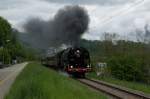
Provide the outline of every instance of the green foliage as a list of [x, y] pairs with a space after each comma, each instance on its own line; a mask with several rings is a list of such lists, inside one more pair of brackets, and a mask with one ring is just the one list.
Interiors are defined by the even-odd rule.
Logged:
[[[109, 58], [108, 61], [108, 67], [111, 71], [111, 74], [115, 77], [119, 79], [121, 79], [129, 81], [136, 81], [141, 82], [150, 83], [150, 72], [149, 74], [150, 68], [150, 60], [149, 62], [150, 56], [149, 58], [150, 53], [144, 49], [143, 48], [142, 49], [143, 45], [141, 46], [141, 45], [139, 46], [138, 43], [133, 43], [132, 45], [128, 45], [130, 44], [123, 46], [125, 47], [127, 51], [124, 51], [123, 54], [115, 55]], [[137, 47], [138, 44], [139, 47]]]
[[11, 60], [9, 52], [9, 50], [5, 48], [1, 48], [0, 51], [0, 61], [3, 61], [4, 64], [9, 64], [10, 60]]
[[102, 95], [103, 94], [91, 90], [79, 82], [77, 81], [64, 76], [60, 75], [56, 72], [37, 63], [31, 63], [27, 65], [27, 66], [16, 79], [16, 80], [12, 86], [12, 87], [9, 92], [8, 95], [6, 95], [5, 99], [106, 99], [106, 97]]
[[0, 46], [2, 46], [6, 44], [8, 39], [9, 41], [11, 38], [11, 27], [9, 23], [6, 21], [8, 20], [6, 20], [1, 17], [0, 18]]
[[11, 26], [4, 18], [0, 17], [0, 61], [1, 61], [5, 64], [10, 64], [14, 58], [15, 59], [16, 59], [20, 61], [26, 60], [35, 59], [35, 57], [34, 54], [35, 54], [32, 50], [34, 49], [30, 49], [30, 50], [21, 45], [17, 38], [17, 36], [18, 32], [11, 28]]
[[121, 79], [129, 81], [135, 81], [147, 83], [150, 83], [150, 45], [138, 42], [125, 41], [121, 40], [116, 42], [115, 44], [110, 41], [88, 41], [84, 40], [83, 39], [82, 44], [85, 48], [89, 49], [92, 63], [95, 67], [98, 62], [106, 62], [108, 65], [108, 70], [107, 74], [110, 74], [119, 79]]
[[[142, 70], [141, 69], [142, 65], [140, 64], [139, 63], [134, 57], [126, 56], [124, 57], [114, 57], [111, 59], [110, 60], [108, 63], [108, 69], [109, 67], [113, 76], [119, 79], [122, 79], [130, 81], [132, 80], [133, 81], [138, 81], [138, 80], [142, 81], [144, 76], [143, 77], [144, 71], [143, 73], [141, 72]], [[140, 69], [141, 71], [139, 71]]]

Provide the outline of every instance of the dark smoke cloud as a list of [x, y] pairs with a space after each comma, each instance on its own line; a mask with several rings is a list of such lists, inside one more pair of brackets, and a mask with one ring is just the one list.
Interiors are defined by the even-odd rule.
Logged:
[[79, 6], [68, 6], [64, 8], [59, 10], [57, 14], [55, 15], [53, 19], [48, 21], [44, 21], [41, 19], [37, 18], [33, 18], [29, 20], [28, 21], [24, 26], [25, 29], [27, 33], [30, 33], [30, 37], [31, 39], [30, 41], [34, 47], [36, 47], [41, 48], [39, 47], [46, 48], [52, 46], [59, 46], [62, 44], [74, 44], [72, 45], [78, 44], [80, 40], [82, 35], [88, 28], [89, 21], [89, 17], [85, 9]]

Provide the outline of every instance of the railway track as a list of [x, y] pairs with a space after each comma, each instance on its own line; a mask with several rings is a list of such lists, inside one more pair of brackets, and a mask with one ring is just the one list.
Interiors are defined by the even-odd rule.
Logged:
[[150, 99], [150, 95], [149, 94], [145, 94], [141, 92], [137, 91], [130, 90], [126, 88], [117, 86], [112, 84], [97, 80], [89, 79], [78, 79], [79, 82], [80, 80], [80, 82], [89, 86], [97, 90], [105, 93], [108, 94], [108, 95], [118, 99]]

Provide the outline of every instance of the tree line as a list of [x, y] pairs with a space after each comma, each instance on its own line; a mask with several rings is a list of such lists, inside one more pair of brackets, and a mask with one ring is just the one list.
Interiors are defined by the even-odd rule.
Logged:
[[107, 64], [106, 72], [106, 76], [111, 76], [115, 78], [123, 80], [141, 82], [146, 83], [150, 83], [150, 43], [140, 42], [139, 41], [135, 42], [126, 40], [119, 40], [113, 41], [112, 35], [115, 35], [113, 34], [107, 34], [108, 37], [104, 37], [106, 38], [102, 41], [97, 41], [99, 40], [93, 41], [91, 41], [83, 40], [81, 45], [90, 50], [89, 51], [91, 56], [91, 61], [94, 67], [99, 62], [106, 62]]
[[24, 61], [30, 59], [32, 59], [34, 56], [34, 54], [32, 50], [28, 48], [27, 48], [20, 43], [18, 39], [17, 34], [18, 34], [16, 30], [12, 28], [10, 24], [7, 20], [2, 17], [0, 17], [0, 62], [2, 62], [4, 64], [10, 64], [14, 61], [12, 60]]

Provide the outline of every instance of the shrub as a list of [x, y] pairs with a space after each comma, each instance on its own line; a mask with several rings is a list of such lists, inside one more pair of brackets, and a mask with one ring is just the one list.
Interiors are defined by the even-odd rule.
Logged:
[[126, 55], [127, 56], [119, 57], [121, 56], [112, 57], [108, 62], [108, 67], [110, 70], [113, 77], [114, 75], [114, 77], [122, 80], [133, 81], [145, 82], [148, 83], [149, 81], [149, 77], [150, 75], [148, 73], [149, 70], [148, 69], [149, 65], [148, 67], [146, 64], [145, 65], [142, 58], [138, 58]]

